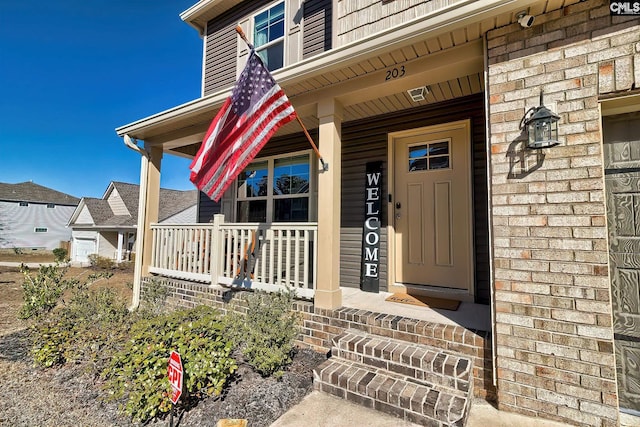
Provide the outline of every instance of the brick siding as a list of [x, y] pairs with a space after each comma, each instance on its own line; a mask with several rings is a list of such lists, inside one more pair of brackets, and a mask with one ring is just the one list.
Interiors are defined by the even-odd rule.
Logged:
[[[526, 29], [514, 24], [488, 32], [488, 86], [491, 153], [491, 179], [495, 266], [496, 347], [499, 408], [579, 425], [615, 426], [618, 418], [613, 345], [612, 313], [608, 268], [608, 251], [599, 104], [598, 97], [607, 93], [624, 91], [640, 85], [640, 20], [636, 17], [610, 17], [608, 1], [589, 0], [537, 17], [533, 27]], [[559, 123], [560, 145], [540, 152], [525, 150], [519, 122], [528, 108], [539, 104], [540, 89], [544, 91], [544, 103], [562, 117]]]
[[[349, 329], [356, 329], [368, 333], [414, 343], [422, 344], [450, 351], [473, 359], [473, 390], [476, 397], [494, 400], [496, 395], [492, 382], [492, 361], [490, 332], [473, 330], [459, 326], [439, 324], [403, 317], [344, 307], [336, 310], [316, 309], [312, 303], [307, 301], [295, 301], [293, 309], [302, 315], [301, 333], [297, 341], [297, 345], [328, 354], [332, 346], [332, 339]], [[190, 308], [202, 304], [210, 305], [219, 308], [224, 314], [230, 307], [229, 303], [240, 291], [173, 279], [145, 277], [142, 282], [142, 300], [144, 301], [150, 286], [166, 285], [169, 291], [166, 305], [172, 308]]]

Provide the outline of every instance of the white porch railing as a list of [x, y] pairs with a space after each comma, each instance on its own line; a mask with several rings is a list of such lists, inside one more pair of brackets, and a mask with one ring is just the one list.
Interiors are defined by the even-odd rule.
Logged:
[[153, 246], [150, 272], [164, 276], [209, 283], [217, 283], [229, 286], [274, 291], [282, 290], [286, 287], [293, 289], [298, 297], [313, 298], [316, 281], [317, 223], [279, 223], [273, 224], [251, 223], [227, 223], [221, 222], [212, 224], [194, 224], [186, 225], [166, 224], [152, 224]]

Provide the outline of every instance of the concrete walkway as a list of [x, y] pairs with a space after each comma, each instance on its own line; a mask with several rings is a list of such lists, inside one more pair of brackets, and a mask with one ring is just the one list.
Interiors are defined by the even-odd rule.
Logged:
[[[271, 427], [349, 427], [356, 426], [379, 427], [419, 427], [419, 425], [405, 421], [378, 411], [366, 408], [322, 392], [314, 391], [300, 403], [291, 409], [272, 424]], [[472, 405], [470, 413], [465, 427], [567, 427], [568, 425], [538, 418], [532, 418], [516, 414], [499, 411], [483, 400], [475, 400]]]

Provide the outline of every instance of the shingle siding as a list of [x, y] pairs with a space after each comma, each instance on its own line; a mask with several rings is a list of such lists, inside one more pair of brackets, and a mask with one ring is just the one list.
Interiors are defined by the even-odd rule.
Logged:
[[337, 19], [337, 45], [341, 46], [359, 40], [372, 34], [400, 26], [412, 20], [462, 2], [462, 0], [441, 0], [435, 1], [413, 0], [392, 1], [386, 2], [379, 0], [340, 0], [338, 4]]

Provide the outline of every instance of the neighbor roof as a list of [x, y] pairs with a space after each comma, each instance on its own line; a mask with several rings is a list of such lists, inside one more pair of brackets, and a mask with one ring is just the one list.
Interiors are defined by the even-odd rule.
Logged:
[[0, 200], [5, 201], [27, 202], [36, 203], [52, 203], [58, 205], [76, 206], [79, 203], [80, 199], [76, 197], [39, 185], [29, 181], [15, 184], [5, 183], [0, 183]]
[[[101, 227], [117, 227], [132, 228], [137, 225], [138, 209], [139, 185], [120, 182], [111, 182], [102, 199], [92, 198], [83, 198], [83, 202], [92, 217], [94, 226]], [[193, 190], [185, 191], [166, 189], [160, 189], [159, 221], [162, 221], [187, 209], [197, 204], [198, 196], [198, 190]], [[118, 193], [130, 215], [115, 215], [111, 208], [107, 199], [114, 188]], [[78, 213], [80, 206], [72, 216], [72, 222]]]

